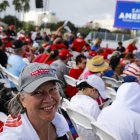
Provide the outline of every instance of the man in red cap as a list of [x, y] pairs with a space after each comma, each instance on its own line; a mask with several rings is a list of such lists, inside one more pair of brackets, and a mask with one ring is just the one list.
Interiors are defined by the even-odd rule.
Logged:
[[60, 51], [59, 54], [59, 59], [53, 62], [51, 65], [52, 66], [56, 69], [56, 73], [58, 77], [58, 79], [62, 80], [66, 85], [66, 83], [64, 79], [64, 75], [67, 75], [69, 71], [69, 69], [66, 64], [67, 64], [67, 63], [69, 60], [71, 56], [72, 58], [72, 54], [68, 51], [70, 50], [64, 49]]

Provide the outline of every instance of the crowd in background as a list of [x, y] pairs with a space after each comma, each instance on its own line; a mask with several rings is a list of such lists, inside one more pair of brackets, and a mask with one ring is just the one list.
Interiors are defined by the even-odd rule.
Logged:
[[[30, 31], [28, 34], [23, 30], [16, 32], [15, 31], [14, 25], [10, 25], [7, 30], [1, 29], [0, 34], [0, 64], [7, 69], [7, 71], [14, 75], [18, 77], [26, 66], [36, 62], [41, 64], [45, 64], [49, 65], [54, 68], [57, 76], [59, 80], [63, 81], [64, 84], [62, 85], [63, 93], [64, 97], [70, 100], [70, 105], [75, 108], [80, 109], [88, 114], [92, 116], [102, 124], [106, 128], [117, 136], [122, 136], [123, 140], [129, 139], [138, 140], [140, 139], [140, 124], [136, 121], [140, 119], [139, 112], [139, 105], [138, 100], [140, 100], [139, 86], [140, 80], [140, 53], [138, 50], [138, 46], [136, 46], [136, 40], [131, 41], [127, 46], [123, 46], [123, 42], [118, 41], [118, 45], [115, 49], [107, 48], [102, 45], [102, 38], [97, 38], [95, 42], [85, 40], [85, 36], [81, 33], [77, 33], [67, 32], [63, 29], [64, 25], [60, 27], [52, 34], [48, 34], [45, 32], [41, 32], [39, 27], [36, 27], [34, 31]], [[102, 78], [104, 76], [113, 78], [124, 83], [120, 89], [116, 89], [118, 97], [116, 99], [113, 104], [109, 106], [109, 108], [102, 109], [103, 105], [107, 100], [105, 96], [105, 86], [110, 86], [105, 84]], [[67, 84], [65, 80], [64, 75], [68, 75], [80, 81], [76, 87]], [[10, 81], [10, 87], [13, 91], [17, 92], [17, 88], [14, 83]], [[132, 123], [137, 124], [136, 128], [132, 128]], [[120, 122], [124, 123], [124, 127], [119, 126]], [[128, 128], [133, 134], [128, 135]], [[133, 122], [128, 123], [129, 119]], [[125, 131], [121, 130], [126, 127]], [[119, 134], [118, 129], [121, 129]], [[124, 113], [125, 115], [119, 116]], [[115, 118], [119, 115], [118, 119]], [[113, 114], [112, 118], [110, 114]], [[136, 129], [134, 133], [133, 129]], [[125, 137], [127, 134], [127, 138]]]

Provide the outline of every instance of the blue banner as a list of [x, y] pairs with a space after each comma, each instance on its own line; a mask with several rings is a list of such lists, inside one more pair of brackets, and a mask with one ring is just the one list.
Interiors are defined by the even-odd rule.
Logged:
[[140, 29], [140, 2], [132, 1], [134, 2], [130, 1], [117, 1], [116, 8], [115, 19], [114, 23], [114, 27], [120, 28], [135, 29]]

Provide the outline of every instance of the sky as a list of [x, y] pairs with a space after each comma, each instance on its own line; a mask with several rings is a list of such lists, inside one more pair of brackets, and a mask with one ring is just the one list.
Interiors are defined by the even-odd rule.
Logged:
[[50, 0], [49, 3], [49, 10], [56, 13], [56, 17], [57, 16], [59, 20], [69, 20], [73, 22], [75, 24], [79, 25], [83, 25], [87, 23], [89, 21], [94, 20], [92, 21], [99, 19], [113, 19], [115, 14], [116, 0]]
[[[60, 20], [68, 20], [75, 24], [76, 25], [85, 25], [87, 22], [92, 20], [93, 21], [99, 19], [113, 19], [114, 17], [115, 12], [116, 0], [45, 0], [43, 1], [47, 1], [48, 6], [45, 8], [48, 9], [50, 11], [55, 13], [59, 21]], [[11, 5], [9, 9], [8, 7], [6, 14], [15, 14], [14, 8]], [[35, 10], [35, 0], [30, 0], [31, 2], [31, 10]], [[11, 3], [12, 0], [7, 0]]]

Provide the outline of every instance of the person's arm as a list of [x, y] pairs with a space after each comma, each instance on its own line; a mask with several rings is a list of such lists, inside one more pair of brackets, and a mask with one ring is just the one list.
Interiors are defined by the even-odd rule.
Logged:
[[55, 34], [58, 35], [59, 35], [59, 33], [64, 27], [64, 25], [61, 26], [56, 30]]

